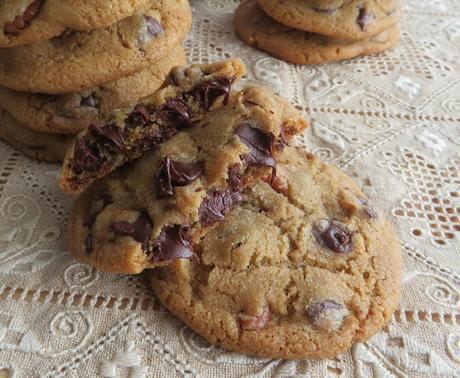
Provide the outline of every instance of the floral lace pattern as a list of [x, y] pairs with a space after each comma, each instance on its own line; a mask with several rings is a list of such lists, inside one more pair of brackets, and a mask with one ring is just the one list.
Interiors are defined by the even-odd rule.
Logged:
[[394, 225], [403, 247], [405, 269], [402, 300], [390, 324], [369, 342], [357, 345], [337, 358], [314, 361], [290, 361], [250, 358], [210, 345], [170, 315], [158, 304], [141, 277], [106, 274], [71, 259], [65, 247], [65, 221], [71, 201], [57, 186], [58, 166], [30, 161], [0, 141], [0, 377], [6, 373], [14, 377], [94, 377], [148, 377], [152, 376], [185, 377], [441, 377], [459, 376], [460, 367], [460, 159], [460, 3], [456, 0], [406, 0], [401, 43], [392, 51], [335, 64], [301, 67], [285, 63], [247, 46], [235, 37], [232, 26], [232, 15], [238, 0], [193, 0], [194, 25], [185, 45], [192, 62], [205, 62], [240, 56], [249, 68], [246, 82], [269, 85], [305, 112], [311, 126], [297, 141], [298, 145], [337, 165], [355, 179], [370, 198], [380, 206]]

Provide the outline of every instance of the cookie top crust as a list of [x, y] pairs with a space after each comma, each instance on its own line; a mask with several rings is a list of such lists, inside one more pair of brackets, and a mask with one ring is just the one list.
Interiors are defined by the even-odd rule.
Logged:
[[122, 165], [138, 158], [146, 151], [154, 149], [162, 143], [168, 140], [180, 130], [189, 128], [211, 110], [227, 103], [232, 85], [245, 74], [245, 69], [240, 60], [229, 60], [210, 64], [194, 65], [187, 68], [177, 66], [170, 72], [163, 88], [135, 107], [117, 111], [104, 123], [90, 126], [77, 136], [75, 143], [68, 151], [61, 174], [60, 183], [62, 189], [71, 193], [79, 193], [97, 179], [106, 175]]
[[113, 1], [99, 0], [17, 0], [13, 1], [3, 1], [0, 5], [0, 47], [12, 47], [20, 45], [37, 43], [60, 35], [67, 29], [78, 31], [85, 31], [97, 28], [107, 27], [148, 7], [150, 0], [117, 0]]
[[202, 238], [195, 248], [200, 261], [182, 260], [149, 272], [153, 291], [165, 307], [208, 341], [241, 353], [270, 358], [318, 358], [335, 356], [348, 348], [355, 342], [365, 341], [382, 328], [396, 308], [400, 296], [402, 259], [400, 246], [390, 226], [351, 179], [338, 169], [303, 151], [287, 146], [277, 159], [276, 179], [270, 183], [263, 177], [241, 191], [244, 198], [226, 218]]
[[149, 7], [106, 28], [83, 32], [69, 31], [55, 38], [36, 44], [0, 49], [0, 85], [19, 91], [58, 94], [83, 91], [105, 83], [114, 81], [143, 69], [157, 60], [163, 58], [171, 48], [181, 42], [191, 27], [191, 11], [187, 0], [150, 0]]
[[255, 0], [246, 0], [241, 2], [235, 13], [234, 22], [236, 32], [243, 41], [280, 59], [297, 64], [316, 64], [353, 58], [358, 56], [381, 52], [393, 47], [399, 39], [399, 25], [393, 26], [370, 38], [354, 41], [333, 38], [292, 28], [281, 24], [267, 16]]
[[257, 0], [261, 7], [270, 17], [286, 26], [339, 39], [352, 40], [357, 40], [371, 37], [396, 24], [402, 16], [401, 0]]
[[77, 199], [69, 220], [68, 237], [72, 256], [105, 271], [125, 273], [139, 273], [144, 269], [169, 264], [177, 259], [197, 259], [194, 244], [227, 216], [237, 204], [243, 200], [241, 192], [256, 177], [265, 177], [269, 180], [276, 175], [276, 158], [292, 136], [306, 128], [306, 123], [296, 109], [263, 87], [249, 87], [240, 92], [231, 93], [225, 104], [211, 109], [191, 126], [182, 130], [131, 165], [127, 165], [94, 184]]
[[49, 133], [64, 133], [75, 134], [83, 130], [91, 124], [102, 124], [112, 112], [117, 109], [134, 105], [160, 88], [172, 68], [178, 65], [185, 65], [187, 61], [183, 48], [179, 45], [171, 50], [165, 57], [151, 64], [143, 70], [115, 81], [85, 91], [60, 95], [54, 95], [35, 93], [19, 92], [0, 86], [0, 106], [5, 109], [24, 125], [40, 132]]

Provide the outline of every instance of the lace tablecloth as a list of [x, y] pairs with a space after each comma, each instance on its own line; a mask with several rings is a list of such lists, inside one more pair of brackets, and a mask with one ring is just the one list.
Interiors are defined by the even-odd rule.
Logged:
[[297, 143], [345, 170], [384, 211], [395, 227], [403, 247], [405, 269], [402, 300], [390, 324], [369, 342], [356, 345], [348, 352], [336, 358], [313, 361], [287, 361], [249, 358], [209, 345], [170, 315], [158, 304], [141, 277], [105, 274], [72, 259], [65, 248], [65, 221], [71, 200], [59, 191], [56, 181], [60, 166], [31, 162], [0, 141], [0, 376], [7, 371], [14, 377], [59, 376], [82, 377], [173, 377], [180, 376], [195, 377], [452, 377], [460, 374], [460, 0], [406, 0], [401, 43], [393, 50], [377, 56], [360, 58], [337, 64], [303, 67], [288, 64], [247, 47], [235, 37], [232, 28], [232, 14], [237, 4], [236, 0], [193, 0], [194, 25], [186, 44], [191, 62], [205, 62], [240, 56], [248, 67], [248, 81], [269, 85], [304, 111], [311, 126]]

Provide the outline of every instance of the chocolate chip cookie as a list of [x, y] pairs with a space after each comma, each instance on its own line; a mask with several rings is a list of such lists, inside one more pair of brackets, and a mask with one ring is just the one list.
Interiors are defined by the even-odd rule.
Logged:
[[83, 91], [116, 80], [144, 69], [166, 55], [171, 48], [181, 42], [191, 27], [191, 11], [187, 0], [151, 0], [148, 9], [118, 22], [105, 29], [97, 29], [86, 32], [68, 31], [58, 37], [32, 45], [28, 45], [5, 49], [0, 49], [0, 85], [19, 91], [58, 94]]
[[402, 11], [401, 0], [257, 0], [261, 7], [270, 17], [287, 26], [305, 31], [324, 35], [339, 39], [352, 40], [367, 39], [394, 25], [399, 21]]
[[49, 162], [59, 162], [63, 160], [67, 149], [73, 141], [73, 135], [51, 134], [44, 134], [28, 128], [17, 121], [9, 114], [4, 110], [0, 108], [0, 139], [7, 143], [26, 156], [35, 160]]
[[4, 1], [0, 3], [0, 47], [11, 47], [19, 45], [36, 43], [59, 35], [67, 29], [82, 31], [106, 27], [141, 10], [149, 5], [150, 0], [118, 0], [112, 1], [98, 0], [15, 0], [13, 1]]
[[67, 192], [76, 193], [80, 192], [90, 185], [96, 179], [104, 176], [124, 164], [140, 157], [145, 151], [157, 148], [158, 145], [168, 140], [179, 131], [188, 128], [203, 117], [210, 110], [225, 104], [228, 100], [232, 84], [238, 80], [245, 72], [244, 65], [238, 60], [230, 60], [211, 64], [193, 65], [187, 68], [175, 67], [170, 73], [164, 87], [149, 98], [145, 104], [139, 104], [133, 108], [117, 111], [106, 123], [98, 125], [92, 125], [77, 137], [75, 143], [69, 150], [63, 165], [60, 183], [62, 188]]
[[197, 260], [194, 244], [208, 231], [224, 220], [243, 199], [242, 191], [255, 177], [264, 177], [268, 182], [275, 178], [277, 170], [276, 158], [293, 135], [304, 129], [307, 125], [297, 110], [267, 89], [260, 87], [249, 87], [242, 91], [229, 94], [227, 101], [219, 107], [213, 107], [194, 123], [178, 132], [171, 138], [130, 165], [126, 165], [109, 176], [97, 182], [78, 199], [71, 213], [68, 229], [68, 238], [72, 255], [78, 259], [105, 271], [127, 273], [139, 273], [144, 269], [169, 264], [178, 259]]
[[397, 305], [400, 296], [402, 256], [400, 246], [390, 226], [351, 179], [338, 169], [305, 152], [288, 147], [277, 157], [276, 178], [271, 181], [261, 177], [242, 191], [242, 199], [226, 218], [196, 243], [194, 250], [197, 256], [196, 260], [179, 260], [167, 266], [152, 270], [149, 274], [154, 293], [167, 309], [210, 342], [238, 352], [262, 357], [291, 359], [332, 357], [344, 351], [354, 343], [368, 340], [388, 322]]
[[399, 38], [399, 26], [395, 25], [370, 38], [357, 41], [351, 41], [334, 39], [317, 34], [302, 31], [285, 26], [269, 18], [261, 9], [256, 0], [244, 0], [236, 10], [234, 22], [236, 31], [243, 41], [280, 59], [297, 64], [315, 64], [352, 58], [357, 56], [381, 52], [387, 50], [395, 45]]
[[161, 86], [166, 76], [174, 66], [186, 64], [185, 52], [181, 46], [176, 46], [165, 57], [155, 62], [145, 69], [134, 74], [83, 92], [61, 95], [54, 95], [20, 92], [0, 87], [0, 106], [4, 108], [20, 122], [30, 128], [47, 133], [78, 133], [89, 125], [103, 123], [108, 114], [119, 108], [133, 105], [154, 92]]

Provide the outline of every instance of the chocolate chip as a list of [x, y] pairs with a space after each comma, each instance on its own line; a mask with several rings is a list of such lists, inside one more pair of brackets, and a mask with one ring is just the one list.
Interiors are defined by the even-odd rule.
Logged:
[[148, 16], [144, 16], [144, 19], [147, 25], [147, 34], [148, 38], [152, 39], [162, 32], [163, 32], [163, 29], [159, 21], [152, 17]]
[[187, 235], [188, 227], [179, 225], [169, 225], [164, 227], [153, 243], [153, 255], [152, 260], [156, 262], [161, 261], [170, 261], [183, 258], [192, 258], [195, 256], [191, 242]]
[[23, 14], [15, 17], [14, 21], [5, 23], [4, 28], [4, 35], [18, 35], [24, 29], [29, 26], [32, 21], [38, 13], [44, 1], [45, 0], [35, 0], [27, 7]]
[[240, 190], [242, 187], [242, 183], [241, 168], [240, 164], [235, 164], [231, 166], [230, 166], [228, 170], [228, 183], [231, 189]]
[[239, 316], [240, 320], [241, 328], [245, 330], [257, 330], [265, 328], [267, 324], [270, 320], [272, 316], [272, 314], [269, 306], [266, 306], [262, 312], [259, 316], [250, 316], [244, 313], [240, 313]]
[[97, 104], [96, 100], [92, 94], [89, 95], [85, 97], [82, 97], [80, 102], [80, 106], [85, 107], [97, 108]]
[[142, 212], [134, 223], [132, 223], [125, 221], [113, 222], [110, 226], [111, 231], [117, 235], [124, 236], [131, 236], [135, 240], [143, 245], [144, 249], [146, 249], [151, 236], [153, 226], [149, 215], [144, 212]]
[[241, 193], [238, 191], [228, 189], [223, 191], [213, 190], [207, 192], [207, 197], [203, 201], [198, 210], [201, 224], [205, 227], [211, 226], [217, 222], [222, 221], [225, 217], [233, 208], [236, 205], [243, 200]]
[[85, 171], [93, 172], [98, 171], [105, 159], [101, 154], [99, 149], [97, 145], [90, 140], [87, 136], [80, 137], [82, 138], [77, 138], [74, 149], [74, 154], [72, 166], [73, 170], [79, 175]]
[[346, 227], [346, 226], [339, 222], [334, 220], [330, 221], [322, 221], [315, 227], [314, 232], [315, 236], [320, 243], [323, 244], [333, 251], [339, 253], [348, 253], [352, 251], [354, 243], [353, 238], [354, 232], [350, 232]]
[[101, 144], [105, 147], [110, 151], [116, 153], [121, 152], [126, 153], [126, 148], [123, 137], [122, 129], [114, 124], [108, 124], [101, 127], [98, 127], [94, 125], [90, 125], [88, 129], [91, 136], [92, 135], [97, 142]]
[[195, 88], [192, 92], [193, 97], [200, 102], [201, 107], [205, 109], [205, 110], [209, 110], [215, 102], [219, 97], [224, 96], [223, 104], [227, 104], [231, 88], [231, 84], [235, 80], [227, 77], [217, 77], [205, 81]]
[[162, 122], [164, 124], [174, 126], [180, 129], [191, 125], [191, 111], [185, 102], [179, 99], [170, 99], [162, 106], [157, 110], [156, 115]]
[[177, 129], [171, 126], [162, 126], [158, 128], [148, 128], [143, 131], [142, 137], [137, 140], [137, 144], [144, 149], [153, 147], [156, 145], [163, 143], [168, 140], [177, 133]]
[[367, 27], [368, 24], [373, 20], [374, 20], [374, 16], [370, 13], [369, 14], [365, 8], [359, 8], [359, 13], [356, 21], [357, 23], [360, 27], [362, 31], [365, 31]]
[[326, 311], [331, 310], [339, 310], [343, 308], [344, 307], [340, 304], [332, 300], [323, 300], [323, 301], [315, 303], [312, 304], [308, 306], [306, 316], [307, 314], [307, 318], [311, 323], [315, 324], [318, 321], [320, 316]]
[[159, 196], [164, 197], [171, 196], [174, 194], [173, 187], [178, 186], [185, 186], [189, 184], [199, 177], [202, 172], [201, 166], [197, 163], [184, 163], [171, 160], [168, 155], [161, 159], [160, 167], [157, 174], [158, 184], [159, 184], [158, 191]]
[[134, 109], [128, 116], [125, 121], [127, 129], [128, 128], [136, 127], [140, 126], [144, 126], [148, 124], [150, 120], [150, 113], [149, 109], [145, 106], [141, 104], [137, 104]]
[[331, 14], [335, 12], [339, 9], [339, 7], [329, 8], [321, 8], [317, 7], [312, 9], [315, 10], [313, 11], [320, 13]]
[[236, 133], [242, 142], [249, 148], [250, 152], [248, 155], [244, 156], [244, 159], [248, 165], [261, 165], [268, 166], [273, 168], [273, 179], [275, 175], [276, 161], [273, 155], [274, 137], [273, 133], [265, 133], [258, 129], [253, 127], [247, 122], [245, 122], [236, 129]]

